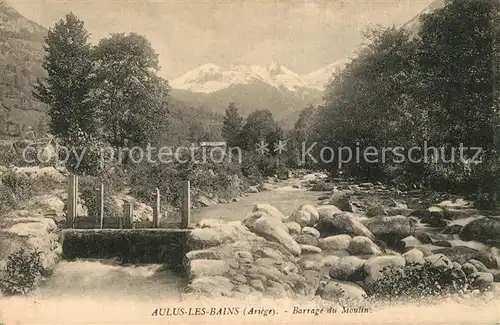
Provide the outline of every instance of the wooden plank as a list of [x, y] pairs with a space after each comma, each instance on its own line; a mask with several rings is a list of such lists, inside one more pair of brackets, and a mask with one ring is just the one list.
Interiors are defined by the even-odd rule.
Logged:
[[104, 220], [104, 184], [102, 183], [100, 184], [99, 195], [99, 202], [100, 220], [100, 226], [101, 230], [103, 228]]
[[70, 175], [68, 179], [67, 200], [67, 227], [70, 228], [75, 228], [76, 209], [77, 205], [76, 198], [77, 189], [76, 191], [77, 181], [77, 177], [74, 175]]
[[159, 188], [156, 188], [155, 193], [155, 204], [153, 208], [153, 228], [158, 228], [159, 226], [159, 220], [161, 211], [160, 210], [160, 192]]
[[190, 181], [188, 180], [183, 183], [182, 194], [183, 194], [182, 213], [181, 228], [186, 229], [189, 227], [190, 223], [190, 219], [191, 215], [190, 216], [191, 208], [190, 186]]
[[133, 219], [133, 209], [132, 204], [134, 203], [129, 202], [125, 202], [123, 206], [123, 220], [122, 227], [125, 229], [130, 229], [132, 225]]

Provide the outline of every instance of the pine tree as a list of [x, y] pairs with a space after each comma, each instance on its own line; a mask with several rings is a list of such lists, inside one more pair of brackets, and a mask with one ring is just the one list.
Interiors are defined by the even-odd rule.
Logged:
[[227, 109], [226, 108], [226, 113], [224, 117], [222, 129], [222, 134], [228, 145], [229, 146], [234, 146], [239, 145], [239, 134], [241, 130], [243, 123], [243, 119], [240, 115], [238, 109], [234, 103], [230, 103]]

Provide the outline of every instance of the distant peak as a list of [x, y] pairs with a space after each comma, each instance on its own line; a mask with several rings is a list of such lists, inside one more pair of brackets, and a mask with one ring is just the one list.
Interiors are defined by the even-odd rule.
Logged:
[[213, 63], [206, 63], [208, 64], [204, 64], [200, 66], [199, 65], [199, 69], [208, 70], [213, 70], [222, 69], [221, 67]]
[[276, 61], [274, 61], [269, 65], [268, 70], [271, 75], [275, 75], [283, 73], [282, 72], [282, 67], [280, 63]]

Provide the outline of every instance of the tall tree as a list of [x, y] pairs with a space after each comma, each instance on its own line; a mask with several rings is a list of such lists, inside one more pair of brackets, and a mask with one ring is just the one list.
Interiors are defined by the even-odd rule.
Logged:
[[274, 119], [272, 114], [269, 110], [265, 109], [263, 110], [258, 110], [253, 112], [247, 117], [246, 124], [243, 126], [241, 134], [242, 146], [245, 149], [250, 150], [254, 150], [256, 145], [260, 143], [261, 141], [266, 142], [271, 134], [277, 130], [277, 124]]
[[91, 49], [89, 42], [89, 34], [86, 30], [83, 22], [74, 13], [69, 13], [52, 28], [48, 32], [45, 41], [44, 49], [47, 53], [42, 65], [49, 77], [37, 80], [33, 93], [36, 98], [50, 107], [50, 127], [53, 134], [65, 141], [69, 141], [80, 135], [93, 135], [96, 129], [95, 116], [95, 111], [89, 97], [92, 86], [91, 75], [92, 70]]
[[422, 28], [419, 35], [422, 40], [421, 60], [421, 68], [426, 78], [428, 106], [437, 108], [429, 113], [437, 131], [433, 135], [443, 146], [456, 147], [462, 144], [466, 147], [482, 147], [485, 153], [484, 163], [480, 166], [479, 189], [482, 193], [489, 195], [489, 203], [494, 205], [498, 198], [498, 180], [500, 176], [498, 165], [498, 103], [498, 45], [500, 28], [499, 13], [499, 2], [494, 0], [446, 0], [444, 7], [424, 17]]
[[223, 138], [224, 138], [229, 146], [235, 146], [239, 145], [239, 141], [238, 137], [240, 136], [240, 132], [243, 125], [243, 119], [240, 115], [238, 109], [235, 104], [231, 102], [226, 110], [226, 112], [223, 120], [222, 133]]
[[127, 35], [120, 33], [101, 40], [95, 49], [96, 71], [94, 99], [99, 111], [102, 127], [101, 132], [105, 140], [116, 147], [122, 147], [128, 145], [143, 145], [151, 141], [154, 136], [158, 131], [160, 122], [165, 119], [167, 98], [169, 91], [168, 83], [156, 75], [159, 69], [158, 56], [145, 37], [132, 33]]

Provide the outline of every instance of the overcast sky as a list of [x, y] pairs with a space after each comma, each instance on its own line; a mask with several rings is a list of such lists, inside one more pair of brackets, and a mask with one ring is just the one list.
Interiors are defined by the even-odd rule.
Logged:
[[307, 73], [352, 54], [362, 41], [361, 32], [371, 25], [401, 25], [422, 11], [433, 0], [399, 0], [385, 1], [361, 0], [301, 1], [212, 1], [189, 0], [181, 1], [143, 1], [117, 0], [112, 1], [54, 0], [6, 0], [26, 17], [46, 27], [50, 27], [71, 10], [83, 20], [94, 42], [112, 32], [134, 32], [147, 36], [160, 56], [162, 75], [170, 79], [202, 64], [213, 63], [226, 67], [239, 64], [267, 64], [277, 61], [298, 73]]

